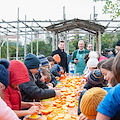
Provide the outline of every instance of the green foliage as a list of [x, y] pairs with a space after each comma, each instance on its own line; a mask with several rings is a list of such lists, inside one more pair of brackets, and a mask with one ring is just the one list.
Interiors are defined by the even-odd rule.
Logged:
[[117, 36], [118, 37], [119, 36], [120, 38], [120, 35], [116, 36], [114, 36], [110, 34], [103, 34], [103, 36], [101, 38], [101, 51], [104, 50], [106, 49], [104, 48], [115, 48], [116, 43], [118, 40]]
[[[51, 55], [52, 47], [50, 43], [48, 44], [47, 44], [43, 41], [38, 41], [38, 56], [40, 54], [44, 54], [46, 56], [50, 56]], [[33, 46], [33, 54], [35, 54], [36, 56], [37, 50], [37, 41], [35, 40], [32, 42]], [[27, 53], [31, 53], [31, 43], [27, 45]]]
[[[15, 57], [16, 55], [16, 42], [12, 41], [9, 41], [9, 56], [11, 57]], [[7, 43], [6, 41], [2, 47], [1, 52], [1, 57], [3, 58], [7, 58]], [[21, 43], [19, 43], [18, 47], [19, 45], [18, 49], [19, 57], [24, 56], [24, 45], [23, 47]]]
[[[119, 39], [120, 41], [120, 33], [118, 34], [113, 34], [115, 35], [109, 34], [103, 34], [101, 38], [101, 51], [104, 50], [106, 49], [104, 48], [115, 48], [116, 43]], [[46, 57], [51, 55], [52, 48], [51, 39], [52, 41], [51, 37], [48, 42], [48, 44], [47, 44], [43, 41], [38, 41], [38, 55], [40, 54], [44, 54]], [[12, 41], [9, 41], [9, 56], [11, 57], [15, 57], [16, 55], [16, 42]], [[74, 41], [69, 42], [69, 52], [72, 52], [76, 50], [77, 48], [78, 50], [78, 40], [74, 40]], [[2, 47], [1, 52], [2, 58], [7, 58], [7, 44], [6, 41]], [[18, 51], [19, 55], [18, 56], [20, 57], [24, 57], [24, 46], [22, 46], [21, 42], [19, 45]], [[33, 46], [33, 54], [35, 54], [36, 56], [37, 50], [37, 41], [35, 40], [32, 42]], [[27, 54], [30, 53], [31, 53], [31, 43], [27, 44], [26, 48], [27, 50]], [[95, 46], [96, 49], [96, 40], [94, 44]], [[87, 42], [84, 43], [87, 44]], [[80, 37], [79, 39], [81, 39]]]
[[102, 10], [103, 10], [103, 13], [107, 14], [111, 14], [111, 17], [116, 18], [119, 16], [120, 16], [120, 0], [94, 0], [95, 2], [100, 1], [105, 1], [105, 4]]

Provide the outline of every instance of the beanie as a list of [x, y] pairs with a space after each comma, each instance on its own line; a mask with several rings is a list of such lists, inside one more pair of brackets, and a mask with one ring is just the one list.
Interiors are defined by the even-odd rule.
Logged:
[[96, 58], [92, 57], [91, 56], [87, 62], [87, 67], [97, 67], [98, 61]]
[[59, 55], [60, 54], [55, 54], [53, 57], [56, 62], [59, 63], [60, 63], [61, 59]]
[[47, 58], [43, 55], [39, 55], [38, 58], [39, 58], [41, 67], [48, 66], [49, 66], [49, 62]]
[[39, 67], [40, 61], [39, 60], [34, 54], [28, 53], [30, 54], [27, 54], [25, 58], [24, 63], [28, 69], [40, 68]]
[[120, 39], [118, 42], [117, 40], [116, 46], [120, 46]]
[[88, 77], [87, 80], [87, 82], [84, 87], [88, 86], [87, 85], [87, 84], [91, 86], [92, 87], [96, 87], [94, 86], [98, 87], [102, 87], [103, 85], [102, 84], [104, 81], [104, 77], [100, 70], [99, 69], [95, 69], [92, 71], [91, 72]]
[[108, 94], [106, 93], [108, 92], [103, 89], [98, 87], [93, 87], [95, 88], [92, 88], [85, 92], [85, 93], [82, 97], [80, 105], [81, 112], [88, 118], [91, 119], [95, 119], [97, 114], [97, 111], [96, 111], [99, 104], [103, 99], [106, 94]]
[[9, 66], [9, 61], [8, 61], [5, 59], [1, 59], [0, 62], [0, 82], [4, 84], [6, 88], [8, 87], [9, 83], [9, 71], [7, 70]]
[[96, 58], [97, 60], [98, 56], [98, 55], [96, 51], [91, 51], [89, 54], [89, 58]]

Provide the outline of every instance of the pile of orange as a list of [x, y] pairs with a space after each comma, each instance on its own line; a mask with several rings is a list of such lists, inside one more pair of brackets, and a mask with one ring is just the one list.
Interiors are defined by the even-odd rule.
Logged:
[[47, 116], [47, 120], [76, 120], [77, 118], [77, 112], [76, 115], [73, 115], [69, 114], [70, 109], [71, 110], [75, 111], [73, 110], [77, 109], [78, 105], [78, 99], [76, 99], [77, 93], [77, 92], [79, 89], [79, 87], [84, 83], [81, 83], [82, 77], [78, 78], [80, 77], [70, 77], [72, 78], [61, 79], [61, 84], [59, 84], [59, 86], [63, 86], [65, 87], [61, 88], [60, 93], [61, 91], [61, 97], [57, 98], [56, 96], [52, 101], [51, 107], [50, 105], [47, 109], [43, 110], [41, 110], [42, 113]]

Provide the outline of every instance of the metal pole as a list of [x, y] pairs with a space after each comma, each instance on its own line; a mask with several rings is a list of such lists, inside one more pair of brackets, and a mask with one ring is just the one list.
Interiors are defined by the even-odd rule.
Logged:
[[95, 21], [95, 5], [93, 8], [93, 21]]
[[[31, 33], [31, 52], [33, 55], [33, 44], [32, 43], [33, 39], [32, 32]], [[33, 26], [33, 23], [32, 24]]]
[[[26, 56], [26, 24], [25, 27], [25, 36], [24, 49], [24, 60]], [[26, 14], [25, 16], [25, 25], [26, 23]]]
[[38, 57], [38, 32], [37, 35], [37, 54], [36, 54]]
[[18, 60], [18, 50], [19, 38], [19, 9], [18, 7], [18, 12], [17, 25], [17, 38], [16, 51], [16, 60]]
[[99, 41], [99, 52], [101, 55], [101, 33], [102, 32], [98, 31]]
[[63, 18], [64, 22], [66, 19], [65, 8], [65, 6], [63, 6]]
[[8, 36], [8, 30], [7, 32], [7, 59], [9, 62], [9, 49]]

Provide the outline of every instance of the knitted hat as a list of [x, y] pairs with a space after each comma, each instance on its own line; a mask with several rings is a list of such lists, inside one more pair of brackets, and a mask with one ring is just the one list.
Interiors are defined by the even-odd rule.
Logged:
[[91, 56], [87, 62], [87, 67], [97, 67], [98, 61], [96, 58], [92, 57], [91, 59]]
[[95, 119], [97, 114], [97, 111], [96, 110], [99, 104], [103, 99], [104, 97], [107, 93], [108, 92], [103, 89], [98, 87], [95, 87], [90, 89], [86, 92], [85, 93], [82, 97], [80, 105], [81, 112], [88, 118], [91, 119]]
[[24, 63], [28, 69], [40, 68], [39, 67], [40, 61], [39, 60], [34, 54], [28, 53], [30, 54], [27, 54], [25, 58]]
[[43, 55], [39, 55], [38, 58], [39, 58], [41, 67], [48, 66], [49, 66], [49, 62], [47, 58]]
[[91, 72], [88, 77], [87, 79], [87, 83], [84, 85], [87, 86], [87, 84], [91, 86], [92, 87], [96, 87], [94, 86], [99, 87], [104, 86], [102, 84], [104, 81], [104, 77], [100, 70], [99, 69], [95, 69], [92, 71]]
[[120, 46], [120, 39], [118, 42], [117, 40], [116, 46]]
[[91, 51], [89, 54], [89, 58], [96, 58], [97, 60], [98, 56], [98, 55], [96, 51]]
[[6, 88], [7, 88], [7, 87], [9, 84], [9, 71], [7, 70], [9, 66], [9, 61], [8, 61], [5, 59], [1, 59], [0, 62], [0, 82], [4, 84]]
[[56, 62], [59, 63], [60, 63], [61, 59], [59, 55], [60, 54], [55, 54], [53, 57]]

